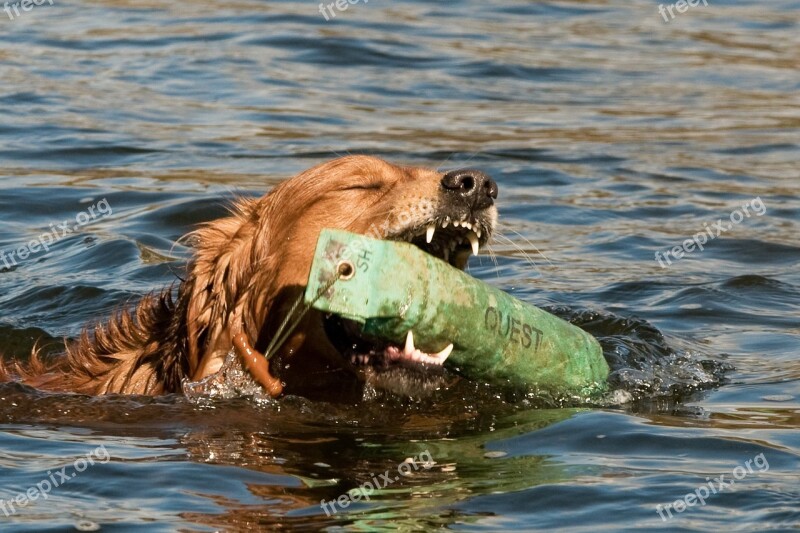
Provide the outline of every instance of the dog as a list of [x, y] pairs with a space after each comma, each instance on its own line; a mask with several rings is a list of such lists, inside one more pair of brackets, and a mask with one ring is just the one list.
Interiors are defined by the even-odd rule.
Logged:
[[281, 183], [263, 197], [235, 200], [229, 216], [208, 223], [189, 234], [195, 248], [183, 282], [144, 297], [134, 309], [118, 311], [107, 323], [85, 329], [77, 340], [67, 343], [64, 355], [45, 360], [35, 351], [28, 362], [0, 363], [0, 381], [18, 380], [40, 389], [97, 395], [114, 394], [157, 395], [182, 392], [186, 382], [199, 382], [219, 373], [234, 352], [240, 365], [272, 397], [292, 394], [314, 399], [360, 398], [369, 374], [380, 367], [385, 382], [391, 380], [392, 367], [418, 366], [424, 371], [442, 363], [447, 354], [422, 354], [408, 341], [404, 347], [379, 345], [361, 337], [340, 320], [310, 309], [267, 361], [263, 353], [304, 292], [319, 234], [323, 228], [343, 229], [356, 233], [409, 242], [460, 269], [490, 240], [497, 222], [497, 183], [481, 171], [463, 169], [444, 173], [425, 168], [398, 166], [370, 156], [347, 156], [317, 166]]

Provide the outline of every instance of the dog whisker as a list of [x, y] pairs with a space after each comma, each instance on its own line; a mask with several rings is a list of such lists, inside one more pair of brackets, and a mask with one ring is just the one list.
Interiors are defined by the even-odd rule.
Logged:
[[531, 241], [516, 230], [508, 226], [503, 223], [500, 223], [504, 228], [509, 229], [523, 240], [548, 262], [549, 266], [553, 267], [554, 266], [547, 256]]
[[524, 259], [541, 275], [542, 273], [537, 264], [525, 250], [515, 242], [511, 239], [499, 232], [498, 231], [495, 235], [496, 238], [504, 240], [504, 241], [521, 254]]

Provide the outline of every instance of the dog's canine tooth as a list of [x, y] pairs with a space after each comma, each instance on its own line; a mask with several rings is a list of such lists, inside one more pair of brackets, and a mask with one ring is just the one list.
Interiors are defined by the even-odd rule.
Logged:
[[436, 227], [435, 221], [434, 223], [429, 224], [426, 231], [426, 243], [430, 244], [432, 240]]
[[415, 350], [413, 335], [412, 330], [409, 330], [407, 336], [405, 344], [404, 352], [408, 354], [412, 354]]
[[477, 237], [480, 238], [482, 233], [481, 228], [476, 224], [474, 228], [474, 230], [476, 234]]
[[437, 361], [437, 364], [443, 364], [447, 359], [452, 352], [454, 347], [452, 343], [439, 352], [430, 356]]
[[478, 237], [475, 232], [470, 231], [467, 235], [469, 241], [472, 248], [473, 255], [477, 256], [479, 252], [479, 242]]

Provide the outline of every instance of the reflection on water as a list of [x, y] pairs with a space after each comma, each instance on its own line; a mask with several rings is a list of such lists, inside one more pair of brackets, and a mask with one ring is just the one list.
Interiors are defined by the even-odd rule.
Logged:
[[[642, 399], [620, 408], [548, 409], [479, 384], [465, 384], [418, 403], [387, 399], [355, 407], [290, 398], [278, 403], [237, 400], [193, 404], [182, 398], [93, 398], [45, 394], [13, 384], [0, 384], [0, 500], [7, 501], [102, 444], [113, 456], [0, 522], [4, 531], [66, 530], [86, 519], [107, 529], [184, 530], [358, 529], [585, 530], [657, 527], [668, 529], [788, 529], [800, 524], [797, 508], [800, 287], [798, 148], [800, 125], [798, 1], [708, 3], [665, 23], [654, 2], [358, 2], [327, 22], [314, 2], [176, 2], [110, 1], [44, 3], [10, 20], [0, 11], [0, 114], [0, 252], [15, 250], [105, 198], [114, 211], [9, 268], [0, 261], [0, 350], [8, 356], [26, 355], [37, 338], [52, 345], [126, 302], [175, 281], [190, 249], [179, 238], [198, 223], [223, 215], [227, 198], [261, 194], [286, 177], [323, 160], [347, 153], [373, 153], [396, 161], [450, 168], [468, 164], [490, 173], [500, 184], [501, 237], [468, 267], [471, 274], [596, 332], [615, 371], [613, 381]], [[762, 452], [771, 468], [664, 522], [655, 510]], [[437, 462], [330, 516], [320, 506], [427, 449]], [[747, 218], [705, 246], [662, 268], [654, 254], [671, 249], [758, 196], [764, 201], [765, 215]]]

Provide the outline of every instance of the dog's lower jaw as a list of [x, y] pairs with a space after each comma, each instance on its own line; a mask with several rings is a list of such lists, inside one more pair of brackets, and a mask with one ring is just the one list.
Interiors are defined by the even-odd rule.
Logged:
[[315, 401], [355, 403], [363, 398], [364, 383], [332, 346], [308, 345], [299, 341], [303, 334], [291, 339], [281, 347], [270, 361], [273, 375], [279, 377], [284, 386], [283, 391], [285, 396], [299, 396]]

